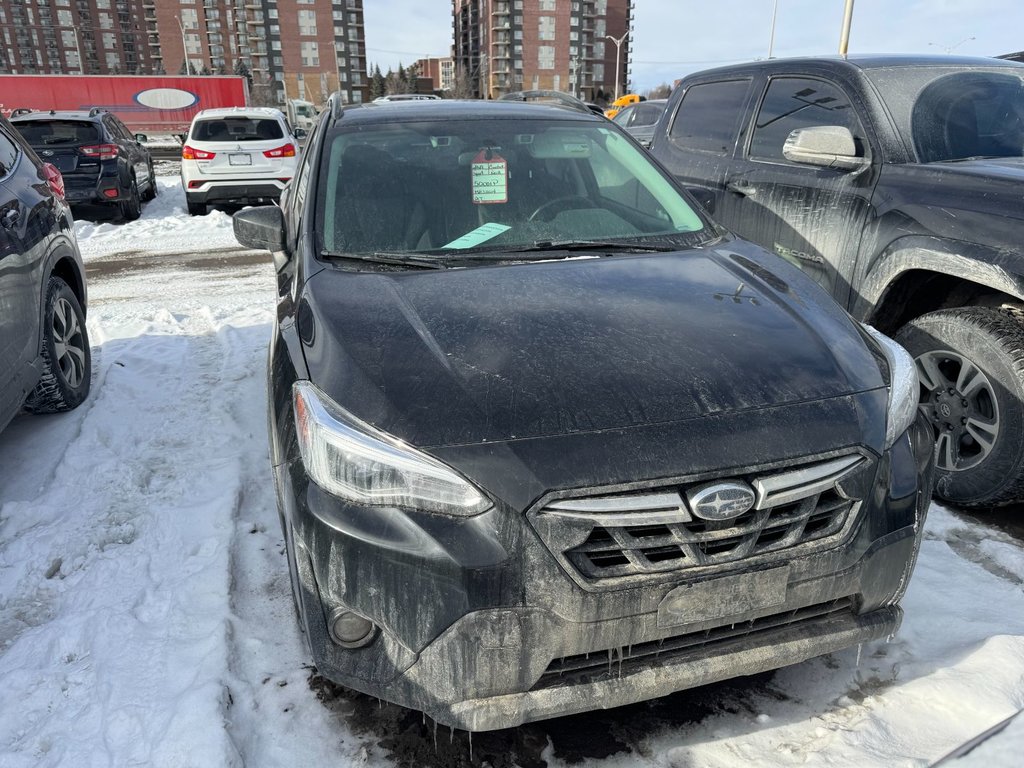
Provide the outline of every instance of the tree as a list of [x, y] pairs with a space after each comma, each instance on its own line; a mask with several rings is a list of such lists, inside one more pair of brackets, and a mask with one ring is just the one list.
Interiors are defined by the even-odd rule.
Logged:
[[667, 83], [663, 83], [646, 92], [644, 95], [649, 99], [663, 99], [668, 97], [671, 93], [672, 87]]
[[188, 59], [184, 58], [177, 74], [186, 75], [191, 74], [190, 68], [187, 60]]
[[375, 65], [369, 83], [369, 96], [371, 100], [386, 95], [386, 87], [385, 78], [380, 69], [379, 65]]
[[459, 63], [455, 68], [453, 80], [453, 85], [449, 93], [451, 98], [460, 99], [469, 99], [474, 97], [473, 85], [466, 67]]
[[250, 93], [253, 89], [253, 80], [252, 73], [249, 67], [246, 63], [244, 59], [238, 58], [235, 63], [233, 69], [234, 74], [240, 76], [245, 77], [248, 83]]

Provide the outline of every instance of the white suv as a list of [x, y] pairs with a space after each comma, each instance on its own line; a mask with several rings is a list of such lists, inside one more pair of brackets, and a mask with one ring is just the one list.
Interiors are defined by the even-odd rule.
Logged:
[[235, 107], [204, 110], [195, 115], [182, 150], [181, 176], [189, 213], [193, 215], [205, 214], [209, 203], [259, 204], [279, 200], [283, 189], [293, 176], [296, 168], [299, 143], [280, 110], [267, 108]]

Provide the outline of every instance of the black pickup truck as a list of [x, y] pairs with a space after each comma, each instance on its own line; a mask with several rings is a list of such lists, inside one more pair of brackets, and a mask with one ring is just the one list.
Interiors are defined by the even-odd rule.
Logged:
[[824, 285], [852, 315], [897, 338], [918, 361], [922, 409], [937, 430], [937, 496], [963, 505], [992, 506], [1022, 501], [1024, 491], [1024, 64], [994, 59], [956, 57], [852, 56], [767, 60], [696, 73], [680, 81], [655, 132], [651, 152], [725, 226], [794, 263]]

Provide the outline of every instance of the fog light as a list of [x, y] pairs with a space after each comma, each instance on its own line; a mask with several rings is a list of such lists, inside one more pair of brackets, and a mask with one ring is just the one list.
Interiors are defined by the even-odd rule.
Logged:
[[346, 648], [356, 648], [366, 645], [373, 639], [376, 629], [375, 625], [368, 619], [344, 608], [338, 608], [332, 612], [329, 621], [329, 629], [332, 640], [337, 644]]

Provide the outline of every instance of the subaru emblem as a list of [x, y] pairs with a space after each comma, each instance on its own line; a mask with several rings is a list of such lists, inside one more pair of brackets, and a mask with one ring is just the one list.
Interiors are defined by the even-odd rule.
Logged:
[[755, 495], [752, 489], [745, 483], [737, 481], [725, 481], [706, 484], [689, 490], [686, 495], [690, 508], [695, 515], [705, 520], [714, 521], [723, 521], [733, 519], [748, 511], [755, 504]]
[[50, 150], [44, 150], [39, 153], [43, 156], [48, 157], [49, 157], [54, 155], [54, 151]]

